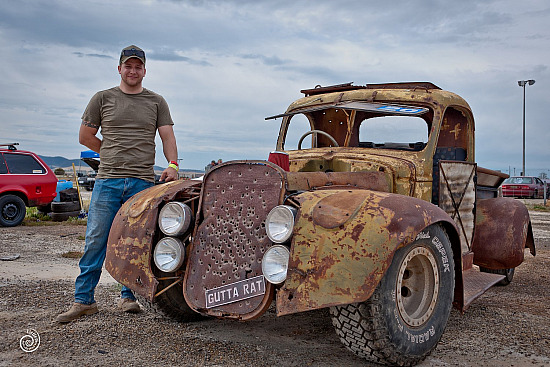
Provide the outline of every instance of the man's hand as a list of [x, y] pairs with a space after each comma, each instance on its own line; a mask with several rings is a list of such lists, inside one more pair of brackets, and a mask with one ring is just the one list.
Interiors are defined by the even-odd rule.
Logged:
[[176, 170], [175, 169], [171, 167], [167, 167], [162, 173], [160, 179], [160, 181], [169, 182], [177, 179], [178, 178], [178, 174]]
[[[168, 162], [174, 161], [178, 160], [177, 148], [175, 136], [173, 130], [172, 125], [165, 125], [158, 128], [158, 131], [162, 141], [163, 145], [163, 151], [166, 158]], [[163, 172], [160, 179], [162, 181], [169, 182], [178, 179], [178, 174], [176, 169], [172, 167], [167, 167]]]

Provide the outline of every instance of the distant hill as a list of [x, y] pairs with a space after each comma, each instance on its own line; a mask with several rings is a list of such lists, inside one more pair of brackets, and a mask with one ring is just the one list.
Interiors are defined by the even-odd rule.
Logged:
[[[63, 168], [72, 167], [73, 162], [76, 168], [80, 166], [88, 168], [89, 166], [84, 162], [79, 159], [68, 159], [64, 157], [58, 156], [51, 157], [49, 156], [39, 156], [53, 171], [57, 168]], [[181, 168], [180, 170], [187, 172], [195, 172], [199, 173], [204, 171], [198, 170]], [[156, 171], [162, 171], [167, 167], [156, 166], [155, 164], [154, 169]]]
[[62, 168], [71, 167], [73, 163], [78, 167], [80, 163], [80, 165], [84, 165], [86, 164], [79, 159], [74, 159], [70, 160], [64, 157], [58, 156], [52, 157], [44, 156], [40, 156], [41, 159], [53, 170], [60, 167]]

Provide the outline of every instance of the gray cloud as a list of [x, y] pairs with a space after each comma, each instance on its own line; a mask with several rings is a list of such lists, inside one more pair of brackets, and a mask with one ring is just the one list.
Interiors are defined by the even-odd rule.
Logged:
[[[503, 170], [521, 165], [521, 132], [522, 90], [516, 84], [521, 78], [538, 80], [527, 92], [528, 167], [544, 169], [550, 160], [550, 153], [546, 148], [550, 133], [546, 126], [546, 106], [550, 104], [549, 67], [550, 9], [544, 0], [445, 1], [441, 0], [378, 2], [352, 1], [309, 1], [207, 0], [203, 1], [145, 0], [132, 2], [132, 7], [123, 2], [77, 2], [66, 0], [21, 0], [2, 7], [0, 14], [0, 48], [2, 52], [3, 77], [0, 83], [0, 112], [5, 123], [0, 124], [0, 137], [21, 142], [22, 146], [43, 155], [63, 155], [73, 159], [84, 148], [78, 144], [77, 137], [81, 114], [93, 92], [118, 84], [117, 61], [121, 48], [134, 43], [146, 50], [149, 64], [145, 86], [165, 96], [171, 108], [181, 155], [190, 168], [202, 168], [211, 158], [264, 158], [274, 147], [279, 121], [264, 122], [264, 117], [283, 112], [289, 103], [300, 97], [299, 89], [352, 81], [358, 84], [398, 81], [429, 81], [463, 96], [471, 104], [476, 120], [477, 159], [480, 165]], [[163, 164], [162, 153], [159, 149], [156, 163]]]

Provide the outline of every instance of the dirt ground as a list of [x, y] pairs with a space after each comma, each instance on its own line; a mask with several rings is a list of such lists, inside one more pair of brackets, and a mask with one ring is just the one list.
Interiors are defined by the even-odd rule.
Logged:
[[[211, 319], [193, 323], [184, 324], [162, 319], [153, 314], [144, 312], [134, 315], [125, 314], [115, 308], [119, 287], [105, 271], [95, 294], [101, 312], [69, 324], [59, 325], [53, 322], [56, 315], [66, 310], [72, 302], [78, 259], [61, 257], [67, 251], [83, 251], [85, 227], [76, 225], [59, 224], [52, 226], [23, 226], [12, 228], [0, 228], [0, 258], [16, 254], [21, 256], [16, 260], [0, 262], [0, 366], [228, 366], [372, 366], [344, 348], [336, 337], [327, 309], [277, 318], [272, 309], [260, 318], [246, 323]], [[550, 212], [530, 212], [538, 254], [534, 258], [526, 251], [525, 262], [517, 268], [513, 282], [509, 286], [492, 288], [472, 304], [464, 315], [453, 309], [444, 335], [437, 348], [420, 366], [550, 366], [550, 321], [548, 284], [550, 280]], [[30, 328], [40, 335], [40, 344], [34, 352], [23, 352], [19, 342], [31, 333]]]

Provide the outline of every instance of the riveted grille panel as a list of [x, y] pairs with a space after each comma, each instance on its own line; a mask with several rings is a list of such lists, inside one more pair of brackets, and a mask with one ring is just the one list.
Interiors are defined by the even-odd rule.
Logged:
[[265, 229], [265, 219], [270, 210], [279, 203], [282, 194], [283, 180], [282, 173], [272, 166], [257, 162], [243, 162], [224, 165], [211, 171], [204, 179], [200, 214], [201, 220], [194, 237], [190, 251], [185, 290], [187, 300], [197, 309], [213, 315], [227, 314], [240, 315], [252, 312], [261, 304], [264, 297], [260, 296], [206, 310], [205, 291], [261, 275], [261, 260], [264, 253], [271, 244]]

